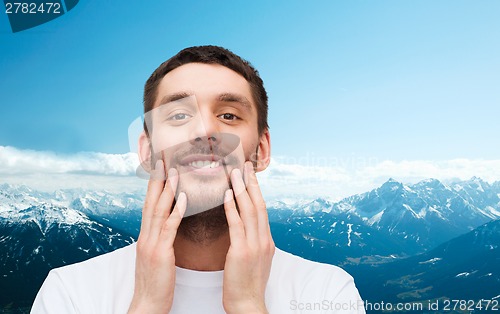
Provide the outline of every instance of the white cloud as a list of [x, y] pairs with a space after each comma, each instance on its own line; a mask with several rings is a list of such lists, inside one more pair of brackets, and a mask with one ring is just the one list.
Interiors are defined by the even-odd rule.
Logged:
[[376, 165], [357, 170], [356, 176], [361, 177], [375, 178], [378, 177], [392, 177], [400, 181], [407, 182], [414, 182], [428, 178], [433, 178], [445, 181], [454, 180], [467, 180], [474, 176], [479, 177], [486, 181], [491, 183], [500, 180], [500, 160], [487, 160], [477, 159], [473, 160], [467, 159], [455, 159], [444, 161], [424, 161], [420, 160], [412, 161], [402, 161], [398, 162], [390, 161], [384, 161]]
[[[294, 194], [312, 197], [322, 196], [337, 200], [351, 195], [368, 191], [381, 185], [390, 178], [407, 184], [415, 183], [423, 179], [434, 178], [446, 182], [457, 180], [467, 180], [474, 176], [479, 177], [488, 182], [500, 181], [500, 160], [481, 160], [458, 159], [443, 161], [427, 161], [423, 160], [403, 161], [379, 161], [373, 159], [363, 163], [360, 158], [351, 162], [346, 161], [334, 163], [319, 163], [310, 162], [311, 166], [283, 163], [278, 160], [273, 160], [266, 171], [259, 175], [259, 179], [267, 198], [273, 198], [277, 196], [287, 196]], [[314, 164], [321, 164], [321, 166], [314, 166]]]
[[105, 189], [113, 191], [128, 190], [128, 191], [141, 189], [146, 185], [145, 181], [135, 177], [136, 169], [139, 163], [137, 154], [132, 153], [122, 154], [110, 154], [86, 152], [68, 155], [55, 154], [51, 152], [28, 150], [23, 150], [7, 146], [0, 146], [0, 183], [24, 184], [43, 191], [51, 191], [63, 188], [76, 188]]
[[84, 152], [71, 155], [60, 155], [50, 152], [27, 150], [21, 150], [13, 147], [5, 146], [0, 146], [0, 174], [10, 174], [41, 173], [52, 174], [73, 173], [104, 175], [111, 175], [126, 176], [135, 175], [136, 168], [139, 164], [137, 154], [133, 153], [121, 154], [111, 154]]
[[[323, 159], [298, 160], [280, 157], [273, 159], [268, 169], [258, 175], [263, 193], [267, 199], [283, 196], [323, 197], [338, 199], [354, 194], [365, 192], [377, 187], [390, 178], [406, 183], [415, 183], [423, 179], [434, 178], [444, 181], [459, 180], [466, 180], [476, 176], [491, 183], [500, 180], [500, 160], [462, 159], [439, 161], [411, 160], [407, 161], [381, 161], [356, 157], [351, 160]], [[122, 154], [82, 153], [66, 155], [0, 146], [0, 183], [25, 184], [41, 190], [49, 190], [79, 187], [94, 189], [106, 189], [114, 191], [125, 191], [145, 189], [146, 181], [136, 177], [135, 172], [139, 164], [137, 154], [133, 153]]]

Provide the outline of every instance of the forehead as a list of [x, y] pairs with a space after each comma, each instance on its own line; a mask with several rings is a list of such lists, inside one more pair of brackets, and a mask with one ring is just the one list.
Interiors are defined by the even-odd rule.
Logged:
[[162, 99], [168, 95], [184, 93], [191, 95], [195, 95], [198, 101], [208, 101], [214, 99], [223, 94], [235, 94], [245, 97], [254, 107], [255, 105], [252, 97], [250, 85], [242, 75], [226, 67], [216, 64], [188, 63], [177, 68], [171, 71], [164, 76], [159, 84], [156, 99], [155, 106], [159, 105]]

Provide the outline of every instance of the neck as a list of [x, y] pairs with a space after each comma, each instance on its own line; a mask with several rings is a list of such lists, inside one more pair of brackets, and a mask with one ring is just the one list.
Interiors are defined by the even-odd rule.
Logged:
[[185, 237], [178, 233], [174, 242], [175, 261], [176, 266], [187, 269], [201, 271], [216, 271], [224, 269], [225, 261], [230, 243], [229, 232], [225, 232], [219, 237], [210, 241], [202, 242], [195, 242]]

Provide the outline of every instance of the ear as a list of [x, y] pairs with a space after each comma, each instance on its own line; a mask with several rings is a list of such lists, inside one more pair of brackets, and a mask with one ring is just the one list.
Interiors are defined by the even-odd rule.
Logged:
[[138, 152], [140, 163], [142, 168], [149, 173], [150, 173], [151, 169], [151, 156], [152, 156], [150, 139], [149, 138], [145, 131], [142, 131], [142, 132], [139, 137], [138, 144]]
[[265, 129], [261, 135], [260, 134], [260, 139], [257, 151], [257, 163], [255, 171], [258, 172], [265, 170], [268, 166], [270, 162], [271, 153], [271, 149], [270, 134], [268, 129]]

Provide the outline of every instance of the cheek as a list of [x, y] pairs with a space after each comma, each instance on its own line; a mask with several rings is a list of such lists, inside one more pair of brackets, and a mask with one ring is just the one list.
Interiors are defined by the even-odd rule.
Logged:
[[242, 138], [243, 150], [245, 158], [245, 159], [253, 162], [257, 160], [257, 149], [259, 145], [259, 140], [251, 137], [249, 137], [245, 139]]
[[166, 148], [169, 144], [165, 136], [162, 136], [159, 131], [160, 130], [155, 130], [155, 131], [153, 134], [151, 142], [152, 143], [152, 147], [154, 151], [159, 151]]
[[154, 131], [151, 142], [152, 142], [153, 150], [157, 152], [167, 149], [171, 148], [180, 144], [186, 143], [188, 141], [186, 132], [184, 132], [177, 128], [178, 129], [169, 128], [171, 129], [163, 128], [156, 128]]

